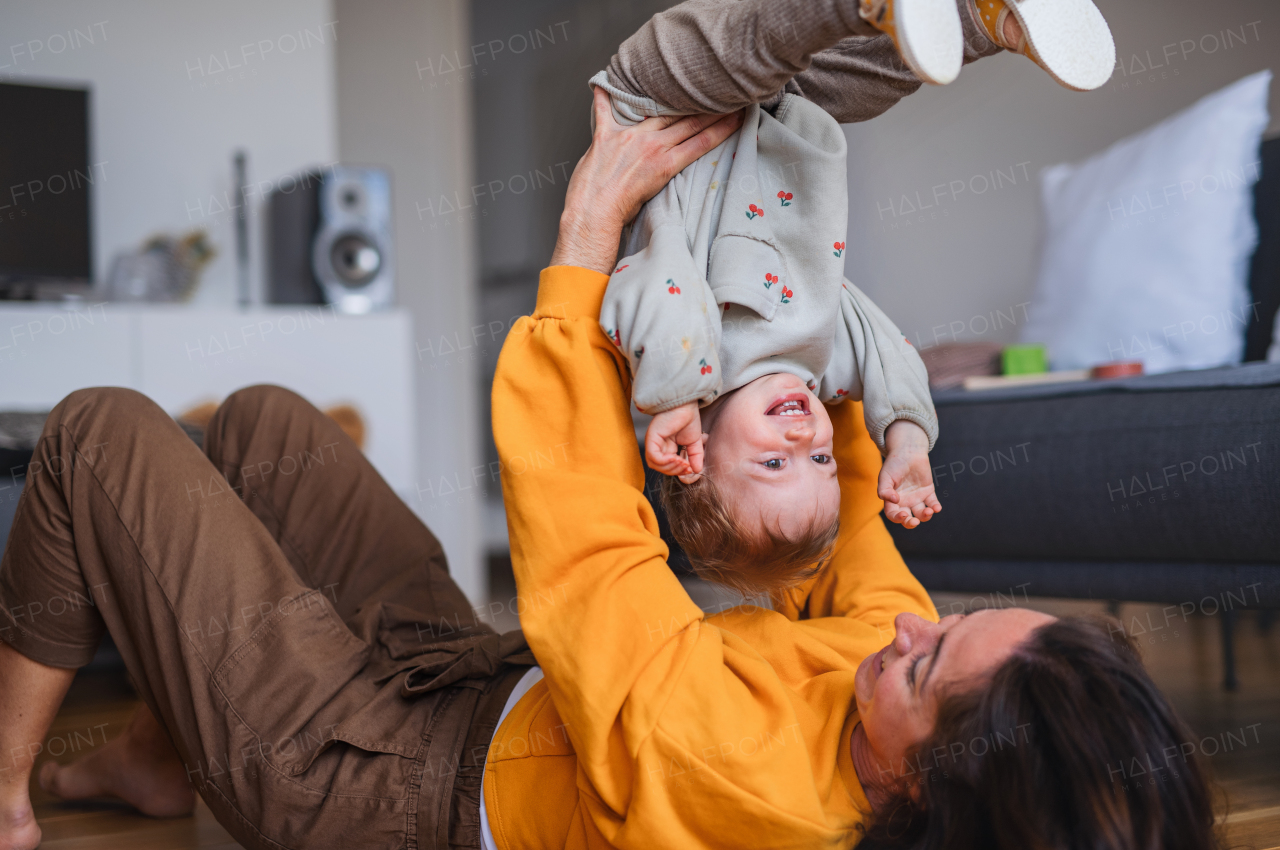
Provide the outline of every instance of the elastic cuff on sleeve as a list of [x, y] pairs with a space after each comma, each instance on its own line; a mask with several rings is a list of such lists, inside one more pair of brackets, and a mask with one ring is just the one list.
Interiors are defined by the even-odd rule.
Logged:
[[580, 267], [568, 266], [551, 266], [541, 271], [534, 318], [570, 319], [584, 317], [597, 320], [609, 279], [607, 274]]
[[880, 422], [875, 423], [869, 430], [872, 437], [882, 455], [886, 455], [885, 433], [890, 425], [899, 420], [911, 421], [921, 427], [925, 432], [929, 441], [927, 449], [931, 452], [935, 446], [938, 435], [938, 425], [936, 419], [920, 412], [907, 410], [899, 410]]
[[698, 393], [682, 396], [668, 402], [656, 402], [651, 406], [643, 406], [637, 403], [637, 409], [648, 415], [655, 415], [675, 409], [691, 402], [698, 402], [700, 407], [704, 406], [714, 399], [718, 393], [704, 391]]
[[633, 94], [620, 88], [611, 81], [608, 70], [601, 70], [589, 80], [589, 86], [602, 88], [610, 96], [615, 118], [621, 119], [619, 123], [632, 124], [638, 123], [649, 117], [683, 114], [679, 111], [662, 105], [647, 96]]

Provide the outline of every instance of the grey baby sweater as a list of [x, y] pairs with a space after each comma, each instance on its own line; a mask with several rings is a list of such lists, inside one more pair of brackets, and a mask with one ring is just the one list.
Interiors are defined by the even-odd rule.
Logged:
[[[634, 379], [632, 400], [643, 413], [658, 413], [691, 401], [705, 404], [764, 375], [783, 372], [799, 376], [826, 403], [862, 399], [867, 429], [883, 452], [886, 427], [899, 418], [915, 422], [927, 432], [931, 449], [937, 437], [937, 422], [921, 357], [891, 321], [843, 276], [847, 207], [846, 144], [838, 123], [819, 106], [787, 92], [771, 110], [749, 105], [742, 128], [675, 178], [645, 206], [624, 237], [624, 256], [613, 271], [600, 313], [600, 324], [629, 359]], [[616, 88], [603, 71], [590, 81], [611, 94], [616, 117], [628, 123], [668, 111], [653, 101]]]

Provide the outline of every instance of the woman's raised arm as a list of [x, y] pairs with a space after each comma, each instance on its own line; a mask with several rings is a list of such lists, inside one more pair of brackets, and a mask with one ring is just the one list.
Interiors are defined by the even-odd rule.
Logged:
[[593, 92], [593, 142], [570, 178], [557, 244], [551, 259], [551, 266], [573, 266], [611, 274], [623, 226], [638, 214], [640, 207], [686, 167], [721, 143], [741, 125], [742, 113], [651, 118], [631, 126], [620, 126], [613, 118], [608, 95], [597, 87]]
[[[681, 634], [691, 626], [696, 644], [702, 615], [666, 564], [667, 551], [644, 491], [644, 477], [629, 411], [630, 382], [626, 362], [600, 329], [597, 317], [624, 223], [675, 174], [738, 128], [738, 116], [653, 119], [625, 129], [614, 122], [605, 95], [596, 93], [594, 141], [571, 178], [552, 267], [542, 273], [535, 313], [514, 325], [500, 358], [493, 388], [493, 430], [503, 468], [503, 489], [523, 630], [540, 663], [579, 757], [592, 764], [618, 743], [608, 735], [639, 677], [653, 674], [654, 659], [680, 657]], [[619, 777], [620, 787], [598, 778], [609, 804], [622, 806], [629, 792], [629, 777]]]

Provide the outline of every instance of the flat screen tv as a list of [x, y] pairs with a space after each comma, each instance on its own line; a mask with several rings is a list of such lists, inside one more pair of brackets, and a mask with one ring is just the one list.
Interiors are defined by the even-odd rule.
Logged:
[[89, 162], [89, 93], [87, 89], [0, 83], [0, 296], [21, 297], [22, 290], [42, 284], [89, 284], [91, 280], [91, 198], [96, 182], [105, 178], [105, 166]]

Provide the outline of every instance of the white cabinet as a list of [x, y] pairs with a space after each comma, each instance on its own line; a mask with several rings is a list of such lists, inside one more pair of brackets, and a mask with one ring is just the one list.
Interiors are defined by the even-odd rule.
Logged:
[[321, 408], [348, 403], [359, 411], [366, 424], [365, 454], [397, 493], [413, 493], [416, 479], [415, 409], [412, 373], [414, 354], [411, 320], [404, 310], [361, 316], [340, 316], [327, 307], [259, 307], [247, 311], [198, 309], [182, 306], [147, 306], [100, 304], [70, 306], [38, 304], [0, 306], [0, 410], [48, 410], [75, 388], [106, 385], [125, 386], [142, 391], [173, 415], [202, 402], [219, 401], [237, 388], [258, 383], [274, 383], [293, 389]]
[[47, 410], [71, 391], [87, 386], [116, 385], [137, 387], [131, 373], [130, 323], [108, 305], [98, 304], [52, 309], [50, 305], [0, 306], [0, 409], [32, 411]]

